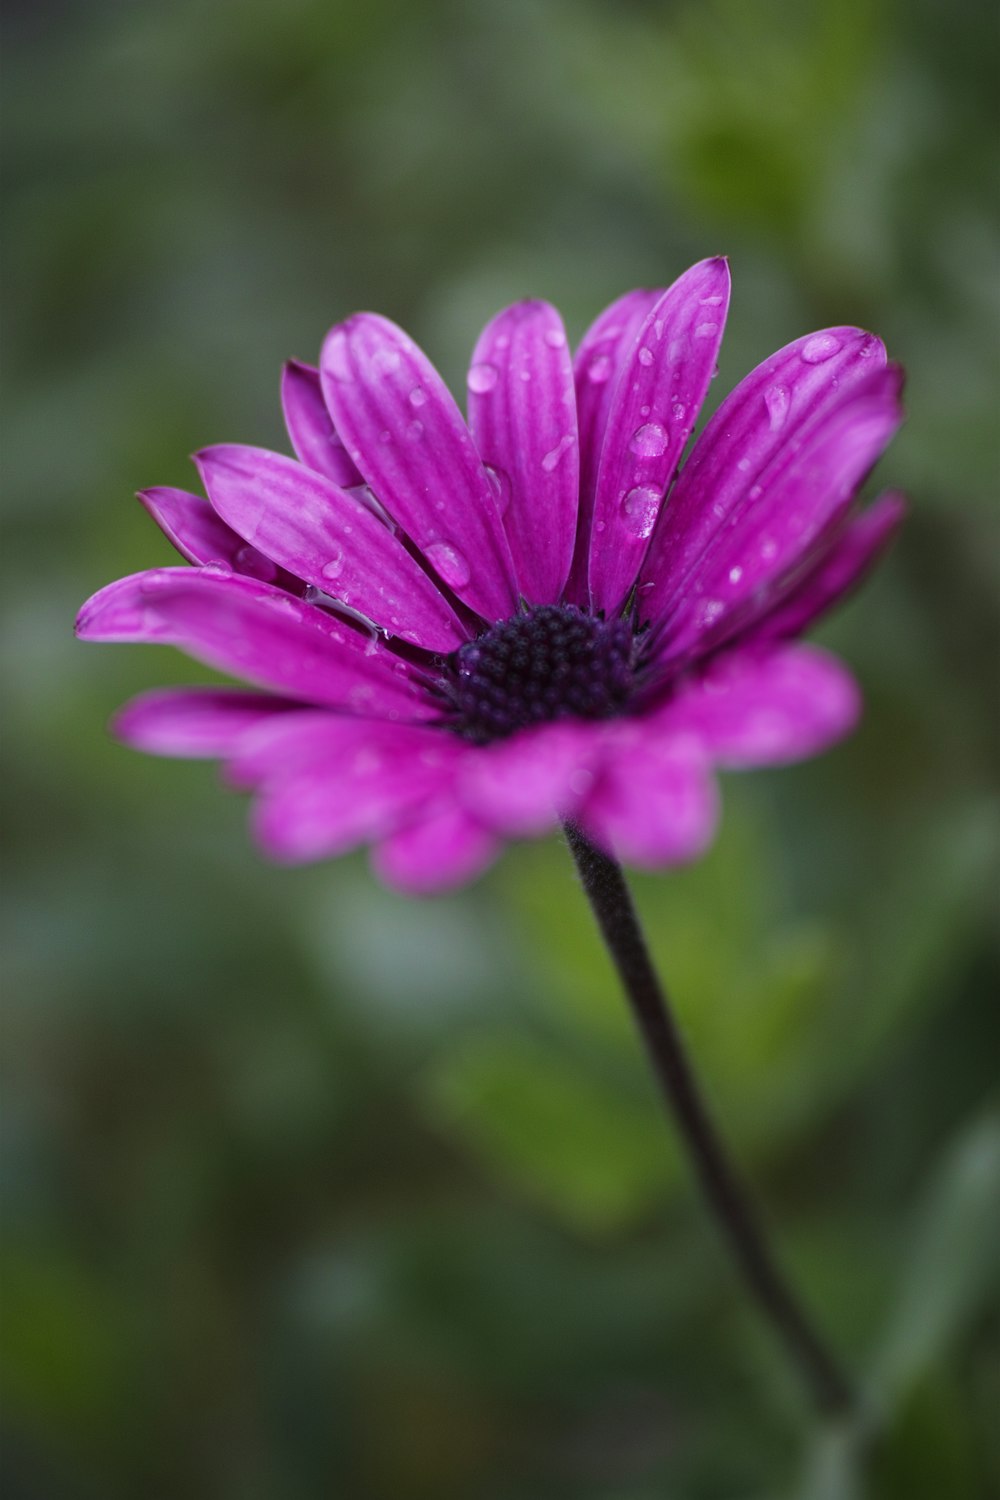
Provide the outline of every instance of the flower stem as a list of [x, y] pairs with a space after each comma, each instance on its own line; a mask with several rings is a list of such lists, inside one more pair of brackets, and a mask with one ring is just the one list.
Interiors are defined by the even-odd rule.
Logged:
[[678, 1125], [701, 1186], [756, 1301], [778, 1334], [818, 1409], [826, 1414], [845, 1414], [855, 1407], [855, 1393], [810, 1323], [771, 1252], [746, 1191], [722, 1143], [696, 1081], [677, 1025], [652, 964], [621, 866], [593, 846], [574, 824], [566, 823], [565, 832], [585, 890], [627, 996], [662, 1091]]

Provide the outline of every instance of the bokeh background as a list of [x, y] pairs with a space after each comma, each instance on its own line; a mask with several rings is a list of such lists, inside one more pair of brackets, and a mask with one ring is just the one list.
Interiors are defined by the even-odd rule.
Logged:
[[[13, 0], [6, 19], [5, 718], [7, 837], [3, 1331], [6, 1491], [11, 1497], [210, 1497], [215, 1500], [861, 1500], [985, 1497], [997, 1481], [997, 953], [990, 916], [995, 821], [996, 371], [996, 23], [987, 0], [754, 0], [599, 3], [562, 0], [162, 0]], [[220, 790], [211, 766], [148, 760], [110, 742], [105, 720], [133, 690], [209, 675], [164, 650], [78, 646], [70, 630], [80, 600], [110, 578], [171, 557], [131, 493], [146, 483], [190, 483], [189, 452], [214, 440], [283, 444], [276, 392], [284, 357], [314, 358], [327, 325], [361, 306], [385, 311], [413, 331], [458, 390], [478, 326], [508, 299], [535, 294], [558, 302], [574, 335], [626, 287], [667, 282], [697, 257], [730, 254], [736, 289], [715, 401], [755, 362], [795, 335], [834, 320], [873, 326], [909, 369], [908, 422], [878, 476], [912, 495], [912, 520], [886, 567], [822, 635], [857, 667], [869, 708], [857, 737], [816, 763], [727, 781], [724, 831], [700, 868], [635, 882], [638, 900], [721, 1119], [819, 1318], [872, 1391], [883, 1434], [870, 1450], [812, 1428], [784, 1366], [742, 1293], [685, 1174], [560, 842], [517, 847], [473, 890], [422, 904], [380, 890], [361, 858], [298, 871], [267, 869], [248, 846], [241, 800]]]

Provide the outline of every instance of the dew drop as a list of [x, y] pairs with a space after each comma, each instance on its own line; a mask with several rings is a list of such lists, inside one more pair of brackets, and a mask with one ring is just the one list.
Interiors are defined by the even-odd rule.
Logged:
[[560, 328], [554, 327], [547, 330], [544, 336], [545, 343], [552, 349], [560, 349], [565, 347], [566, 343], [566, 337], [565, 332]]
[[651, 535], [658, 515], [661, 502], [660, 491], [650, 486], [637, 486], [629, 491], [625, 496], [622, 503], [622, 513], [629, 530], [636, 537], [642, 539], [647, 538]]
[[694, 331], [694, 337], [700, 339], [712, 337], [716, 332], [718, 328], [717, 322], [709, 321], [697, 325]]
[[418, 408], [424, 405], [427, 399], [426, 393], [422, 387], [416, 386], [409, 392], [409, 402], [413, 407]]
[[201, 566], [201, 574], [212, 577], [225, 578], [232, 577], [233, 569], [229, 562], [222, 559], [211, 559]]
[[769, 422], [771, 431], [777, 431], [783, 426], [787, 418], [790, 401], [789, 391], [785, 386], [775, 385], [767, 389], [764, 394], [764, 399], [769, 418]]
[[498, 369], [490, 363], [483, 362], [474, 364], [469, 369], [467, 380], [469, 390], [476, 394], [486, 394], [494, 388], [498, 379]]
[[419, 420], [415, 419], [407, 425], [407, 434], [411, 441], [418, 441], [424, 434], [424, 424]]
[[735, 585], [739, 583], [743, 575], [743, 568], [738, 565], [734, 565], [729, 571], [728, 577], [730, 582]]
[[841, 349], [841, 340], [831, 333], [820, 333], [807, 340], [801, 351], [801, 357], [808, 364], [819, 364], [829, 359]]
[[652, 422], [639, 427], [633, 434], [629, 445], [632, 452], [642, 457], [658, 457], [664, 453], [669, 443], [669, 436], [664, 427], [658, 423]]
[[720, 306], [723, 301], [723, 296], [717, 294], [704, 297], [699, 299], [699, 304], [703, 306]]
[[686, 414], [686, 408], [684, 404], [678, 401], [673, 403], [672, 410], [672, 415], [678, 422], [682, 420]]
[[643, 345], [638, 352], [638, 357], [640, 364], [646, 367], [650, 366], [653, 362], [654, 357], [652, 351]]
[[608, 355], [602, 354], [593, 359], [587, 369], [587, 379], [594, 384], [604, 384], [609, 378], [612, 371], [612, 361]]
[[708, 627], [717, 621], [724, 611], [724, 606], [721, 600], [709, 599], [702, 604], [699, 611], [699, 624], [703, 627]]
[[373, 370], [379, 374], [390, 374], [399, 369], [401, 362], [401, 356], [397, 349], [384, 346], [375, 350], [372, 356], [371, 362]]
[[460, 588], [469, 582], [471, 575], [469, 563], [461, 551], [453, 544], [446, 541], [436, 541], [425, 548], [425, 556], [445, 583], [454, 588]]
[[335, 546], [331, 552], [330, 558], [321, 570], [321, 574], [325, 579], [334, 580], [340, 576], [343, 570], [345, 562], [345, 555], [343, 547]]
[[766, 538], [761, 542], [760, 553], [762, 558], [769, 561], [774, 559], [777, 554], [777, 543], [772, 539]]
[[509, 477], [506, 472], [487, 464], [484, 468], [496, 501], [498, 511], [502, 516], [506, 511], [509, 504], [511, 487]]
[[565, 452], [573, 446], [575, 440], [573, 434], [565, 434], [554, 449], [545, 454], [541, 462], [542, 470], [549, 474], [556, 468]]

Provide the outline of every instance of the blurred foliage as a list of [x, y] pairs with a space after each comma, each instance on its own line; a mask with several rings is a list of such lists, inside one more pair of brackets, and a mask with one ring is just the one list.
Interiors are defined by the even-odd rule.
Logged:
[[[547, 1500], [896, 1500], [987, 1495], [1000, 1482], [997, 1245], [995, 838], [996, 432], [995, 16], [992, 7], [861, 0], [504, 1], [154, 1], [13, 0], [6, 18], [5, 662], [7, 831], [3, 1381], [8, 1491], [13, 1496]], [[360, 860], [296, 871], [266, 869], [248, 847], [241, 806], [204, 766], [150, 761], [113, 746], [101, 725], [132, 690], [204, 674], [162, 650], [85, 650], [69, 636], [76, 604], [107, 579], [170, 557], [130, 494], [139, 484], [190, 482], [185, 453], [225, 438], [281, 445], [276, 377], [286, 355], [312, 358], [332, 320], [369, 305], [410, 326], [456, 385], [480, 322], [513, 296], [552, 297], [576, 334], [607, 300], [721, 249], [732, 255], [736, 292], [715, 400], [754, 362], [809, 327], [851, 319], [876, 328], [909, 369], [909, 422], [879, 474], [912, 494], [913, 516], [892, 560], [824, 636], [857, 667], [869, 704], [860, 734], [819, 763], [728, 782], [722, 838], [700, 868], [636, 883], [638, 900], [723, 1124], [751, 1174], [791, 1269], [871, 1394], [864, 1428], [811, 1434], [786, 1370], [740, 1290], [689, 1183], [559, 841], [513, 850], [475, 890], [422, 905], [380, 891]]]

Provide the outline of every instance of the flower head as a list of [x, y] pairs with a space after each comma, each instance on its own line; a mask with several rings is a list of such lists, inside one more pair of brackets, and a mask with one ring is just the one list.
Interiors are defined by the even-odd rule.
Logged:
[[900, 422], [901, 375], [877, 338], [851, 326], [826, 329], [790, 344], [759, 365], [725, 400], [677, 471], [715, 369], [730, 292], [725, 260], [698, 263], [666, 290], [630, 292], [599, 316], [572, 358], [559, 314], [546, 302], [523, 301], [499, 313], [480, 335], [469, 370], [467, 424], [431, 363], [395, 324], [363, 313], [331, 329], [317, 370], [293, 361], [284, 370], [282, 402], [296, 459], [249, 446], [216, 445], [195, 457], [208, 500], [176, 489], [149, 489], [139, 497], [190, 566], [153, 569], [109, 584], [81, 609], [77, 630], [84, 639], [165, 642], [261, 691], [204, 687], [146, 693], [123, 708], [113, 727], [123, 742], [158, 754], [223, 758], [230, 783], [255, 793], [254, 830], [265, 852], [282, 861], [312, 860], [371, 843], [378, 873], [408, 891], [441, 888], [472, 878], [494, 857], [504, 837], [536, 835], [569, 818], [599, 847], [628, 862], [652, 868], [695, 858], [710, 841], [717, 816], [714, 769], [786, 762], [818, 751], [850, 730], [859, 712], [855, 683], [839, 663], [795, 638], [858, 581], [898, 527], [903, 502], [887, 494], [859, 514], [856, 493]]

